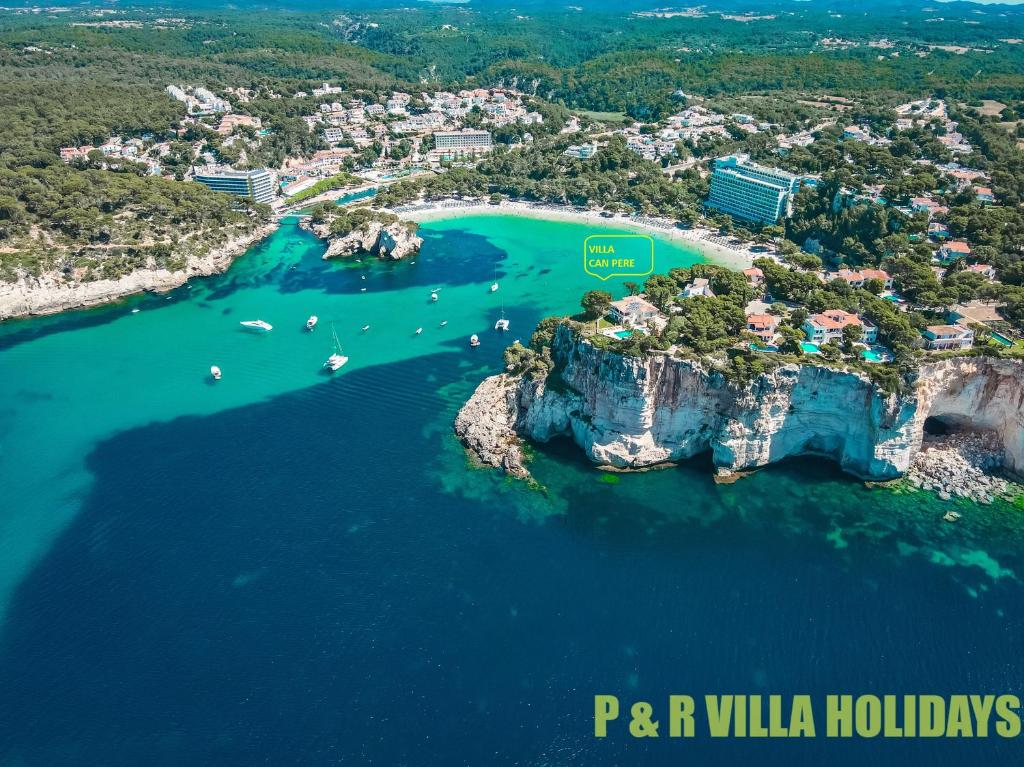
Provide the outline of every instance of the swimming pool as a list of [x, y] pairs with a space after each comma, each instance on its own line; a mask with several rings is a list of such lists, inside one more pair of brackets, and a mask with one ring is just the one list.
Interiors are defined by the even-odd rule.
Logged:
[[774, 353], [779, 351], [779, 347], [775, 345], [762, 345], [755, 343], [751, 343], [749, 347], [752, 351], [766, 352], [770, 352]]
[[866, 349], [861, 351], [861, 356], [865, 361], [879, 363], [884, 361], [883, 355], [872, 349]]
[[819, 354], [820, 350], [818, 346], [810, 342], [801, 342], [800, 346], [802, 350], [805, 354]]
[[631, 330], [626, 329], [620, 330], [615, 332], [614, 334], [617, 338], [622, 339], [626, 339], [631, 337], [634, 331]]
[[1004, 346], [1008, 347], [1013, 345], [1012, 340], [1000, 334], [993, 331], [991, 334], [992, 339], [998, 343]]

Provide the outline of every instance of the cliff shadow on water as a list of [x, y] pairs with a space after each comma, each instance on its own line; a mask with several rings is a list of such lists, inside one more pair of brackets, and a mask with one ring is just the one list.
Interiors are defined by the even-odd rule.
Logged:
[[[99, 444], [87, 460], [95, 481], [81, 511], [16, 592], [0, 642], [0, 761], [71, 765], [334, 763], [342, 761], [429, 765], [545, 763], [592, 765], [607, 760], [678, 764], [679, 749], [665, 744], [597, 743], [592, 736], [592, 695], [600, 689], [659, 696], [676, 689], [835, 692], [881, 677], [897, 689], [934, 689], [938, 667], [942, 684], [1001, 686], [1019, 654], [1022, 623], [1018, 581], [993, 579], [985, 599], [970, 598], [962, 581], [970, 567], [925, 566], [894, 554], [897, 539], [857, 525], [869, 505], [871, 526], [883, 516], [875, 495], [813, 464], [783, 464], [732, 487], [715, 485], [701, 458], [670, 470], [607, 476], [555, 444], [539, 449], [534, 466], [563, 513], [524, 525], [516, 507], [545, 497], [523, 484], [497, 483], [493, 472], [471, 471], [446, 426], [472, 385], [463, 354], [441, 354], [341, 374], [330, 381], [254, 405], [130, 430]], [[858, 764], [874, 746], [811, 745], [836, 764]], [[694, 742], [686, 751], [703, 759], [746, 756], [747, 745]], [[762, 763], [782, 763], [792, 755], [777, 741], [756, 751]], [[448, 492], [435, 473], [458, 473], [477, 493]], [[1006, 743], [981, 744], [994, 759]], [[938, 626], [942, 642], [920, 639]], [[952, 621], [972, 628], [946, 635]], [[879, 621], [879, 606], [900, 604]]]

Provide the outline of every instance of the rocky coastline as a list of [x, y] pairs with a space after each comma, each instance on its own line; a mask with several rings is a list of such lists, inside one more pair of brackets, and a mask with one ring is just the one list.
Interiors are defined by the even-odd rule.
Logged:
[[962, 498], [989, 505], [998, 498], [1009, 500], [1019, 494], [1019, 487], [1000, 475], [1003, 469], [1003, 448], [993, 432], [962, 431], [938, 436], [925, 435], [921, 449], [914, 458], [905, 478], [913, 489], [935, 492], [942, 500], [948, 501]]
[[400, 260], [417, 254], [424, 240], [415, 233], [416, 225], [409, 222], [398, 221], [386, 224], [379, 221], [368, 221], [345, 234], [332, 233], [329, 223], [304, 224], [314, 235], [328, 242], [328, 247], [323, 256], [324, 259], [362, 255], [370, 255], [383, 259]]
[[[480, 462], [521, 478], [530, 477], [521, 443], [525, 439], [542, 442], [561, 436], [571, 438], [596, 464], [622, 469], [639, 469], [710, 452], [717, 472], [725, 479], [796, 455], [821, 455], [835, 460], [845, 471], [868, 481], [886, 481], [906, 476], [958, 497], [986, 499], [1006, 492], [994, 472], [1024, 473], [1024, 362], [986, 357], [962, 357], [923, 363], [909, 392], [898, 394], [883, 392], [864, 374], [812, 364], [786, 364], [745, 384], [733, 383], [701, 360], [681, 359], [662, 352], [635, 358], [597, 348], [565, 324], [558, 327], [551, 345], [554, 374], [538, 381], [527, 375], [500, 374], [483, 381], [455, 419], [455, 434]], [[967, 469], [934, 452], [941, 445], [924, 433], [929, 418], [958, 425], [956, 439], [969, 431], [989, 435], [965, 459], [957, 450]], [[949, 470], [945, 482], [936, 482], [942, 466]]]
[[140, 292], [165, 292], [179, 287], [192, 278], [210, 276], [224, 272], [236, 258], [258, 242], [266, 238], [277, 229], [279, 223], [271, 222], [245, 234], [233, 237], [201, 256], [189, 257], [184, 269], [173, 271], [154, 267], [138, 269], [119, 278], [88, 281], [73, 281], [58, 273], [50, 273], [37, 277], [24, 276], [14, 283], [0, 283], [0, 320], [37, 315], [45, 315], [111, 303]]

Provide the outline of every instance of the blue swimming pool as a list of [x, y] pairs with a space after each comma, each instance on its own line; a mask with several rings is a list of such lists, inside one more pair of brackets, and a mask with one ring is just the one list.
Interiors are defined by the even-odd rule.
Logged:
[[630, 338], [634, 332], [631, 330], [626, 329], [620, 330], [615, 332], [614, 334], [617, 338], [624, 339]]
[[819, 347], [817, 345], [810, 342], [801, 342], [801, 347], [802, 351], [806, 354], [816, 354], [820, 353]]

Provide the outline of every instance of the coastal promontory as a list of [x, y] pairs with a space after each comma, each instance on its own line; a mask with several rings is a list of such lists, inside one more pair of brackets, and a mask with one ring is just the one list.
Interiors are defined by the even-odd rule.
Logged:
[[740, 382], [703, 361], [654, 350], [637, 356], [597, 347], [568, 321], [556, 325], [548, 343], [534, 351], [520, 346], [529, 366], [485, 379], [459, 413], [454, 426], [459, 437], [484, 464], [499, 467], [520, 478], [529, 476], [523, 457], [522, 439], [545, 442], [557, 437], [569, 437], [597, 464], [623, 469], [637, 469], [682, 460], [708, 451], [720, 474], [729, 475], [761, 467], [796, 455], [821, 455], [835, 460], [845, 471], [868, 480], [889, 480], [903, 475], [921, 448], [927, 420], [993, 431], [1002, 447], [1004, 467], [1018, 474], [1024, 471], [1024, 361], [980, 356], [958, 357], [922, 363], [905, 391], [887, 392], [864, 373], [816, 363], [784, 364]]

